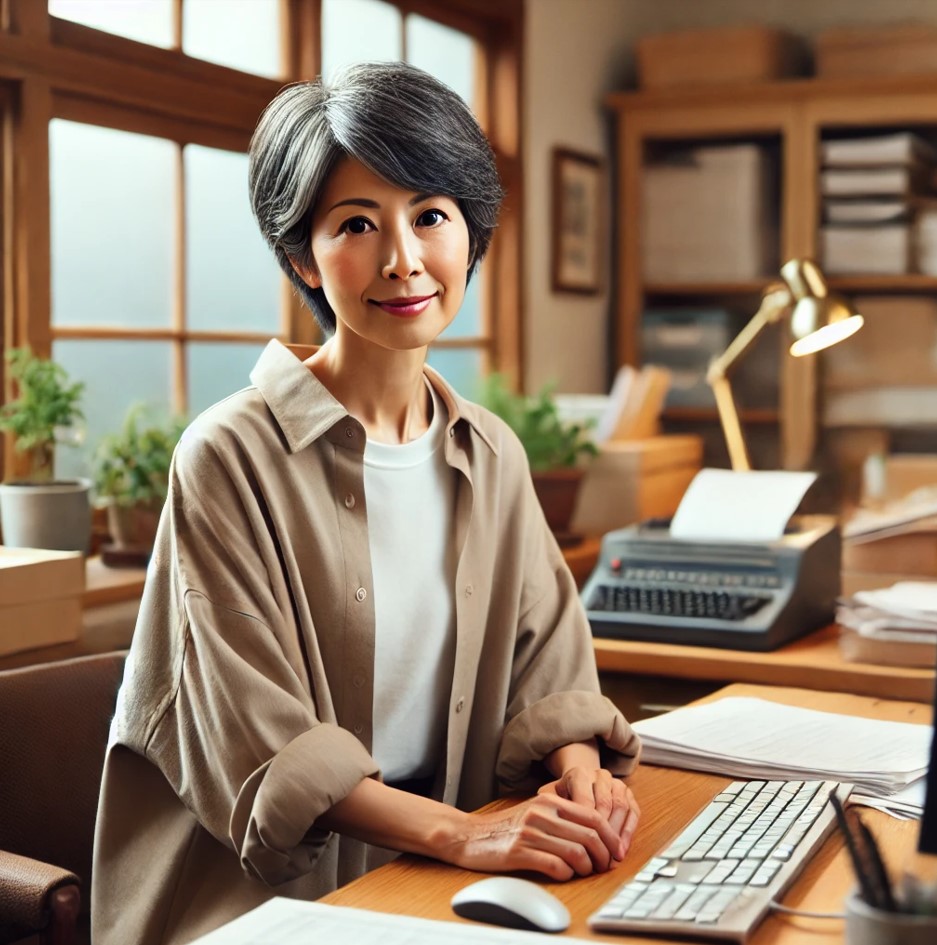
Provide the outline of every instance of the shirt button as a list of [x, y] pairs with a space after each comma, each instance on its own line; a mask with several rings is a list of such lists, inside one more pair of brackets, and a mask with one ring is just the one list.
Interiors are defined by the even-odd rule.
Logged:
[[353, 677], [353, 684], [356, 688], [360, 688], [363, 686], [364, 680], [360, 674]]
[[362, 587], [359, 587], [356, 592], [355, 596], [358, 602], [362, 602], [366, 599], [367, 595], [366, 589]]
[[355, 435], [355, 431], [353, 426], [349, 425], [345, 427], [345, 434], [347, 438], [353, 438]]
[[353, 728], [353, 730], [356, 735], [360, 735], [363, 731], [363, 723], [356, 723]]
[[465, 586], [465, 596], [468, 597], [472, 596], [474, 590], [473, 585], [470, 584]]
[[464, 707], [464, 698], [459, 698], [456, 705], [455, 709], [456, 713], [461, 713]]
[[345, 496], [344, 503], [347, 509], [351, 509], [355, 507], [356, 501], [354, 495], [349, 493]]

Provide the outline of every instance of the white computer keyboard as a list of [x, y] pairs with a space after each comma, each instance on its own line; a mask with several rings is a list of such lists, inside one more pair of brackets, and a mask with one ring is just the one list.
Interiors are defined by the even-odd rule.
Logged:
[[806, 864], [835, 824], [835, 813], [828, 799], [834, 791], [844, 803], [852, 786], [829, 781], [735, 781], [714, 798], [666, 849], [652, 859], [587, 920], [592, 930], [678, 934], [744, 941], [767, 912], [770, 902], [781, 894]]

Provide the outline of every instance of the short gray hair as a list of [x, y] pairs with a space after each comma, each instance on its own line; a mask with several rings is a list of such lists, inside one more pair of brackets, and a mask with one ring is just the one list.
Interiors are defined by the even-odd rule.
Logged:
[[457, 201], [466, 220], [470, 241], [469, 278], [483, 257], [491, 240], [503, 194], [492, 150], [469, 107], [454, 91], [427, 73], [403, 62], [375, 63], [348, 66], [329, 84], [319, 80], [286, 86], [262, 113], [250, 144], [249, 183], [252, 208], [266, 242], [327, 335], [335, 330], [335, 316], [322, 289], [312, 289], [294, 272], [290, 258], [307, 267], [313, 263], [310, 242], [310, 217], [331, 171], [340, 160], [349, 155], [392, 184], [408, 190], [451, 197]]

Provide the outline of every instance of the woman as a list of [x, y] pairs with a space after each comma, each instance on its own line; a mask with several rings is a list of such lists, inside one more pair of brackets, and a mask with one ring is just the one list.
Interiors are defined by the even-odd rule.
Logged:
[[[99, 809], [92, 909], [96, 945], [186, 942], [275, 895], [316, 898], [405, 850], [481, 871], [534, 870], [559, 880], [607, 869], [624, 858], [639, 810], [620, 778], [635, 765], [639, 743], [620, 714], [599, 692], [588, 627], [574, 584], [538, 507], [520, 443], [497, 418], [460, 398], [424, 364], [427, 347], [456, 316], [469, 277], [487, 248], [502, 194], [490, 148], [463, 101], [430, 76], [404, 64], [367, 64], [348, 69], [330, 88], [318, 82], [287, 87], [268, 107], [251, 142], [251, 199], [261, 230], [329, 338], [301, 356], [271, 341], [251, 375], [253, 385], [213, 407], [193, 423], [180, 443], [112, 733]], [[503, 790], [535, 791], [539, 794], [504, 813], [472, 813]]]

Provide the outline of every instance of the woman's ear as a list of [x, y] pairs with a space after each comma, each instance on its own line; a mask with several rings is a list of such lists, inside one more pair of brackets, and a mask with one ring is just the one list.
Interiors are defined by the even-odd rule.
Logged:
[[289, 260], [291, 266], [303, 282], [313, 289], [320, 289], [322, 286], [322, 282], [314, 264], [304, 264], [290, 255]]

